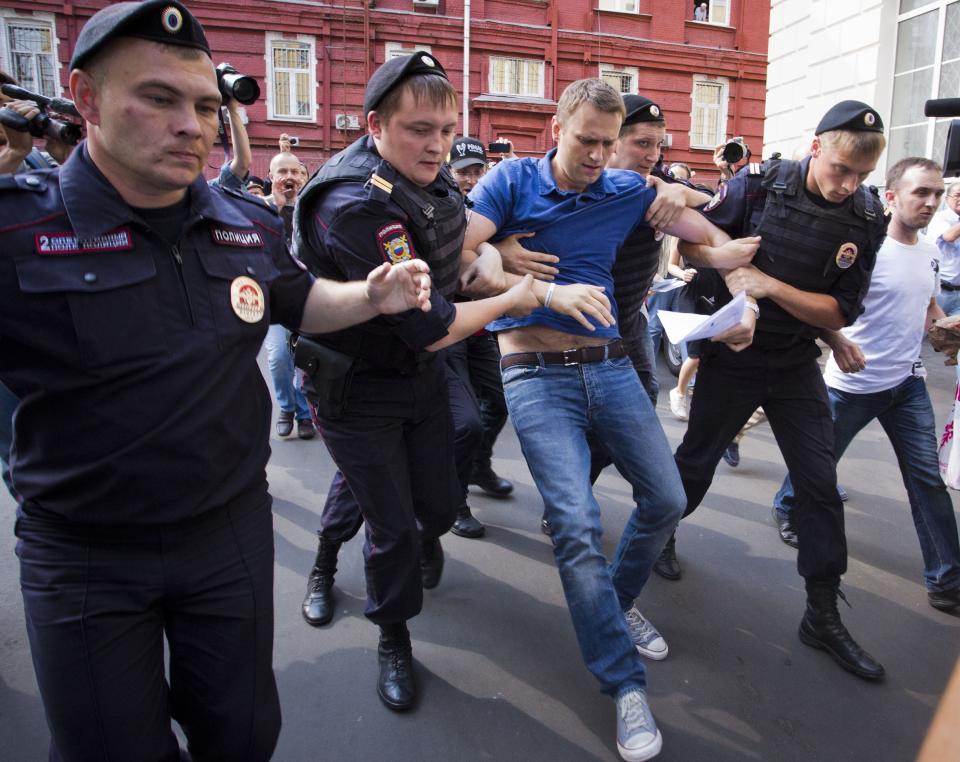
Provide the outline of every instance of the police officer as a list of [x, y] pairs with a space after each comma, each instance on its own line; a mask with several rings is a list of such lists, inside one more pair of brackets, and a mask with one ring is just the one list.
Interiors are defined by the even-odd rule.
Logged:
[[[456, 290], [465, 224], [462, 196], [443, 164], [453, 142], [457, 119], [457, 94], [435, 57], [420, 52], [384, 63], [371, 78], [363, 100], [369, 133], [326, 163], [303, 190], [295, 210], [294, 243], [297, 254], [315, 274], [336, 279], [360, 278], [380, 263], [421, 258], [429, 263], [434, 276], [433, 311], [379, 319], [305, 343], [301, 336], [295, 350], [310, 375], [323, 438], [366, 522], [365, 567], [368, 591], [366, 616], [380, 627], [378, 695], [389, 708], [402, 711], [413, 706], [416, 695], [408, 622], [422, 607], [421, 557], [433, 563], [433, 585], [438, 578], [442, 555], [438, 538], [451, 527], [462, 494], [454, 457], [454, 438], [445, 365], [431, 354], [466, 337], [506, 310], [528, 311], [541, 304], [531, 291], [529, 278], [501, 296], [453, 305], [445, 299]], [[326, 556], [323, 535], [317, 563], [335, 567]]]
[[[269, 397], [255, 359], [270, 321], [309, 331], [336, 330], [386, 310], [429, 309], [429, 281], [420, 262], [379, 269], [363, 284], [316, 282], [285, 250], [280, 219], [259, 201], [208, 186], [200, 174], [216, 134], [221, 96], [203, 29], [177, 0], [114, 4], [95, 14], [81, 30], [71, 62], [70, 89], [90, 136], [60, 169], [0, 179], [0, 378], [21, 401], [16, 415], [12, 461], [15, 488], [22, 498], [16, 523], [27, 631], [40, 692], [51, 733], [51, 759], [182, 759], [170, 718], [180, 723], [194, 759], [265, 760], [271, 756], [280, 727], [279, 702], [271, 664], [273, 632], [273, 550], [270, 502], [265, 477], [270, 419]], [[164, 636], [169, 644], [169, 683], [164, 662]]]
[[795, 520], [799, 541], [798, 568], [806, 583], [807, 608], [798, 632], [803, 643], [826, 651], [843, 667], [863, 678], [880, 679], [884, 668], [856, 643], [840, 620], [836, 602], [847, 559], [842, 506], [837, 491], [831, 410], [817, 361], [820, 352], [815, 341], [820, 330], [851, 325], [861, 312], [876, 254], [885, 233], [884, 213], [876, 191], [860, 185], [874, 168], [885, 145], [880, 115], [865, 103], [845, 100], [827, 111], [817, 128], [809, 156], [800, 162], [779, 159], [747, 166], [721, 188], [704, 210], [707, 218], [732, 235], [760, 235], [760, 248], [751, 265], [726, 274], [727, 295], [744, 291], [758, 299], [759, 317], [752, 346], [738, 353], [716, 343], [705, 344], [687, 430], [675, 456], [687, 497], [686, 516], [701, 503], [726, 446], [759, 405], [763, 406], [794, 481], [797, 497]]

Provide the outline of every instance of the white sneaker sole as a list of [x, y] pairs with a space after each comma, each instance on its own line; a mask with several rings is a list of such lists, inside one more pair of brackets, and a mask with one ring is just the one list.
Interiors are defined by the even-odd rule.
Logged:
[[669, 652], [668, 646], [665, 646], [664, 651], [652, 651], [645, 649], [640, 646], [635, 644], [637, 651], [643, 656], [652, 660], [660, 661], [666, 658]]
[[617, 743], [618, 750], [622, 758], [628, 762], [642, 762], [653, 758], [659, 754], [662, 748], [662, 736], [658, 728], [655, 739], [645, 747], [638, 749], [627, 749]]

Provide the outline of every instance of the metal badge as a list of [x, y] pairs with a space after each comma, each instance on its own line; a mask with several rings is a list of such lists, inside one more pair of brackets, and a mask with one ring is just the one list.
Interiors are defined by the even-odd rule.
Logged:
[[232, 281], [230, 289], [231, 306], [236, 315], [246, 323], [256, 323], [263, 319], [265, 312], [265, 302], [263, 290], [255, 280], [246, 276], [239, 276]]
[[655, 104], [651, 104], [649, 109], [649, 113], [654, 117], [660, 117], [660, 110]]
[[871, 112], [867, 112], [864, 116], [864, 123], [868, 126], [872, 127], [876, 121], [876, 116]]
[[181, 12], [175, 6], [168, 6], [162, 11], [161, 18], [161, 23], [163, 27], [168, 33], [175, 34], [179, 32], [183, 25], [183, 18]]
[[841, 245], [837, 252], [835, 260], [838, 268], [845, 270], [853, 265], [858, 255], [858, 247], [852, 241]]

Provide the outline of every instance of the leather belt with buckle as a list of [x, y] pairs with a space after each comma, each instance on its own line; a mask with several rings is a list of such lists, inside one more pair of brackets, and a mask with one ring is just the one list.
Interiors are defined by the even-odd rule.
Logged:
[[516, 365], [549, 365], [576, 366], [581, 364], [597, 362], [607, 359], [621, 358], [627, 355], [627, 351], [621, 339], [604, 345], [574, 348], [561, 351], [541, 352], [525, 352], [508, 354], [501, 359], [501, 370]]
[[941, 289], [953, 292], [954, 291], [960, 291], [960, 284], [955, 284], [947, 282], [941, 281], [940, 285]]

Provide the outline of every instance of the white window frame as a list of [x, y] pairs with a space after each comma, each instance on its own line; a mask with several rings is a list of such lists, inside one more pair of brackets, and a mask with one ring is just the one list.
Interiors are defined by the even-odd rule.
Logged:
[[[537, 59], [527, 59], [508, 56], [489, 56], [488, 86], [490, 94], [518, 97], [531, 97], [544, 98], [544, 78], [545, 64], [543, 60]], [[497, 61], [517, 61], [522, 67], [536, 66], [538, 74], [538, 91], [534, 93], [524, 92], [512, 92], [495, 89], [495, 69]], [[522, 75], [517, 78], [521, 82], [525, 82], [527, 77]]]
[[[733, 0], [708, 0], [708, 23], [715, 25], [725, 26], [729, 26], [731, 6]], [[722, 13], [719, 12], [722, 7]]]
[[630, 83], [628, 89], [617, 88], [621, 94], [639, 94], [639, 67], [623, 66], [601, 63], [599, 66], [599, 77], [604, 80], [604, 75], [608, 74], [623, 77], [630, 77]]
[[419, 44], [411, 45], [398, 42], [391, 42], [387, 41], [384, 46], [384, 62], [388, 61], [394, 58], [411, 55], [416, 52], [432, 53], [432, 46]]
[[[0, 9], [0, 67], [13, 76], [16, 76], [8, 38], [10, 25], [19, 25], [42, 26], [49, 28], [51, 33], [51, 52], [54, 76], [54, 93], [39, 93], [51, 97], [60, 97], [63, 93], [63, 88], [61, 83], [58, 47], [59, 42], [57, 34], [55, 15], [46, 13], [18, 13], [11, 9]], [[32, 84], [27, 82], [20, 82], [25, 86]]]
[[[317, 81], [316, 38], [311, 35], [299, 34], [293, 37], [274, 32], [266, 32], [265, 55], [267, 87], [267, 101], [268, 119], [276, 121], [285, 121], [303, 123], [311, 123], [316, 121], [317, 103]], [[277, 114], [274, 94], [276, 75], [273, 64], [273, 54], [275, 44], [291, 43], [307, 44], [309, 52], [309, 115]], [[298, 70], [280, 70], [286, 75]]]
[[[702, 75], [694, 75], [691, 96], [691, 113], [690, 148], [695, 149], [707, 149], [712, 150], [726, 139], [726, 128], [728, 113], [729, 91], [729, 82], [727, 78]], [[708, 140], [709, 145], [703, 142], [696, 142], [695, 127], [698, 104], [696, 99], [698, 86], [702, 84], [709, 84], [719, 86], [721, 94], [720, 101], [718, 105], [717, 134]]]
[[599, 0], [599, 10], [626, 13], [639, 14], [639, 4], [640, 0]]

